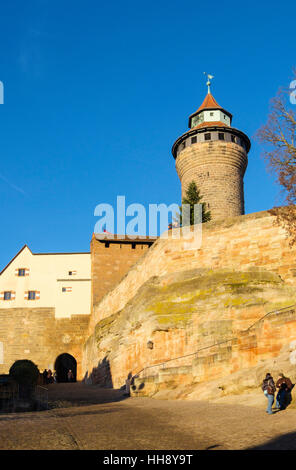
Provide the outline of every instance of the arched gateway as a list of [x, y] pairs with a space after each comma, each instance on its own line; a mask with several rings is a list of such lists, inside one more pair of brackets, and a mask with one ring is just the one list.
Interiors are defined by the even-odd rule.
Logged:
[[76, 382], [77, 372], [77, 362], [73, 356], [67, 353], [63, 353], [56, 358], [55, 365], [54, 367], [57, 374], [57, 381], [60, 382], [66, 382], [68, 381], [67, 374], [69, 370], [71, 370], [75, 379], [72, 380]]

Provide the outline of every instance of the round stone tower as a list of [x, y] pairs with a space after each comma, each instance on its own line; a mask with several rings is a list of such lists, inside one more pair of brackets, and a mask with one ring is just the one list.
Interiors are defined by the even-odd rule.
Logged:
[[182, 185], [182, 198], [184, 197], [187, 187], [194, 180], [207, 208], [211, 213], [211, 221], [244, 214], [244, 198], [243, 179], [248, 160], [247, 155], [251, 146], [249, 138], [242, 132], [231, 126], [232, 115], [218, 104], [210, 92], [208, 87], [208, 94], [199, 109], [189, 117], [189, 130], [176, 140], [171, 151], [176, 161], [176, 169]]

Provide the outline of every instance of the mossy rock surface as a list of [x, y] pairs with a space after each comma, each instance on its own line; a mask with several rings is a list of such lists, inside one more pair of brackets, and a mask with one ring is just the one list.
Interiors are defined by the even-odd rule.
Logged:
[[[129, 351], [134, 351], [135, 358], [140, 347], [145, 347], [147, 341], [159, 332], [165, 336], [166, 332], [173, 333], [183, 330], [180, 334], [187, 338], [193, 338], [196, 345], [196, 350], [206, 345], [235, 336], [238, 330], [247, 328], [257, 321], [259, 317], [274, 309], [286, 307], [295, 303], [295, 296], [294, 289], [286, 285], [278, 275], [260, 268], [243, 272], [236, 272], [229, 270], [198, 269], [179, 272], [160, 277], [153, 277], [142, 286], [134, 297], [127, 303], [123, 309], [100, 321], [96, 325], [94, 335], [86, 344], [91, 349], [93, 343], [97, 353], [97, 358], [101, 360], [106, 357], [111, 361], [116, 359], [120, 362], [122, 357]], [[164, 358], [160, 357], [159, 363]]]

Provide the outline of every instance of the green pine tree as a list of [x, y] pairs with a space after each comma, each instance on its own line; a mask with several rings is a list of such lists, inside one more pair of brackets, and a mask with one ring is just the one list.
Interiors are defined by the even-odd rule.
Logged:
[[[206, 210], [206, 203], [202, 201], [203, 197], [204, 196], [200, 195], [200, 192], [197, 188], [196, 184], [193, 180], [189, 185], [187, 191], [186, 189], [186, 194], [182, 201], [182, 204], [186, 204], [190, 205], [190, 225], [194, 225], [194, 205], [197, 204], [202, 204], [202, 223], [207, 222], [211, 220], [211, 212]], [[180, 206], [180, 226], [182, 226], [182, 206]]]

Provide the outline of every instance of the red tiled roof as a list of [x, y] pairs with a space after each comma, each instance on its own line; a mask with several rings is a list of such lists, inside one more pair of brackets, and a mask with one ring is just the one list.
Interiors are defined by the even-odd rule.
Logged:
[[203, 102], [199, 108], [198, 108], [197, 112], [201, 111], [203, 109], [212, 109], [214, 108], [221, 109], [223, 108], [219, 105], [218, 104], [212, 95], [213, 94], [208, 93], [205, 98]]

